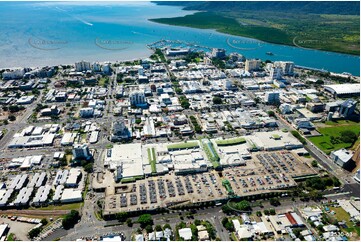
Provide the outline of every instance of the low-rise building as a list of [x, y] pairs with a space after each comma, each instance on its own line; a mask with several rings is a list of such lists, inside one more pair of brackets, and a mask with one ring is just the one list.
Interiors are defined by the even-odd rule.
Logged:
[[344, 149], [339, 149], [341, 150], [332, 151], [330, 155], [331, 159], [338, 165], [343, 168], [347, 167], [348, 163], [351, 161], [353, 154], [351, 151]]

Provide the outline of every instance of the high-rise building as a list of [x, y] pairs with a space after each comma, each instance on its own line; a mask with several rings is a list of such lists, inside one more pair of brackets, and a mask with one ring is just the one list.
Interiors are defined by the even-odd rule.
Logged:
[[148, 105], [147, 104], [146, 99], [144, 91], [142, 91], [136, 90], [138, 91], [134, 91], [129, 94], [129, 100], [131, 105], [134, 106], [140, 107]]
[[256, 70], [258, 70], [260, 67], [261, 61], [258, 59], [247, 59], [245, 63], [245, 70], [249, 72]]
[[94, 62], [92, 65], [92, 70], [95, 72], [100, 72], [101, 70], [101, 66], [99, 62]]
[[110, 63], [105, 63], [102, 67], [102, 69], [103, 73], [110, 74], [112, 71]]
[[119, 141], [130, 138], [131, 136], [129, 131], [127, 127], [126, 126], [124, 119], [120, 119], [114, 122], [113, 121], [112, 128], [112, 133], [111, 140], [112, 142]]
[[265, 102], [268, 104], [278, 104], [280, 102], [279, 93], [280, 92], [266, 92], [265, 97]]
[[278, 80], [282, 78], [282, 68], [278, 67], [272, 67], [270, 70], [270, 76], [273, 81], [275, 79]]
[[92, 156], [87, 145], [85, 144], [75, 144], [72, 151], [74, 161], [75, 160], [81, 160], [83, 159], [88, 160], [92, 158]]
[[354, 100], [350, 99], [348, 100], [347, 100], [341, 104], [339, 111], [340, 116], [347, 118], [351, 115], [352, 115], [356, 107], [357, 102]]
[[221, 59], [225, 57], [226, 56], [226, 52], [225, 49], [213, 48], [212, 51], [211, 56], [214, 58], [219, 58]]
[[282, 68], [282, 75], [293, 75], [294, 73], [294, 62], [288, 61], [275, 61], [274, 63], [274, 67], [278, 67]]
[[82, 61], [78, 62], [77, 63], [76, 61], [75, 66], [76, 71], [82, 72], [83, 71], [91, 70], [90, 62]]

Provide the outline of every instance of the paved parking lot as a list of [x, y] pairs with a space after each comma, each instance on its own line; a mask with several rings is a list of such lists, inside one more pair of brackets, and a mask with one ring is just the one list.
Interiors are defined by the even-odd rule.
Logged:
[[251, 159], [246, 161], [246, 166], [229, 167], [224, 169], [221, 176], [217, 171], [211, 171], [202, 173], [177, 176], [173, 173], [156, 177], [151, 177], [128, 184], [124, 185], [128, 187], [123, 189], [119, 189], [117, 193], [108, 193], [105, 203], [105, 214], [123, 211], [129, 211], [151, 209], [169, 206], [180, 203], [192, 203], [208, 201], [215, 201], [227, 198], [228, 194], [221, 182], [225, 179], [229, 180], [235, 195], [244, 196], [268, 192], [293, 186], [297, 183], [292, 178], [317, 173], [298, 157], [292, 153], [287, 151], [280, 152], [258, 152], [253, 154]]
[[20, 240], [24, 241], [28, 240], [28, 239], [27, 235], [30, 230], [36, 226], [36, 224], [24, 223], [26, 222], [13, 221], [9, 219], [4, 215], [0, 217], [0, 224], [4, 223], [9, 224], [10, 228], [10, 230], [8, 234], [13, 233], [15, 234], [17, 239]]

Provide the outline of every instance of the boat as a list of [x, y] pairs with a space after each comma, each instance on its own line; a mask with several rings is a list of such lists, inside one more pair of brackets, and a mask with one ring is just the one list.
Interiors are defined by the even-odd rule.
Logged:
[[267, 55], [273, 56], [274, 54], [271, 52], [266, 52]]

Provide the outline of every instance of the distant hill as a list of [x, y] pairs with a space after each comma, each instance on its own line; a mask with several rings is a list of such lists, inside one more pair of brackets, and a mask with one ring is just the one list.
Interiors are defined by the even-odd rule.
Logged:
[[183, 6], [185, 10], [213, 11], [221, 12], [236, 11], [268, 11], [293, 13], [302, 13], [325, 14], [355, 15], [360, 15], [360, 1], [330, 1], [324, 2], [302, 1], [278, 2], [274, 1], [258, 2], [229, 1], [218, 2], [196, 1], [198, 2], [176, 1], [166, 1], [162, 2], [156, 1], [152, 1], [155, 3], [160, 5], [164, 5]]

